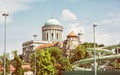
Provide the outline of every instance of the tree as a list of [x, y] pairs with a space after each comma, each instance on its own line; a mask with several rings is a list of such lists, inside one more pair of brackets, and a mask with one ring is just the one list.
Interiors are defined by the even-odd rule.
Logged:
[[70, 71], [72, 69], [72, 65], [70, 63], [69, 59], [64, 57], [63, 56], [60, 60], [60, 64], [61, 66], [60, 70], [63, 71]]
[[[47, 49], [51, 54], [53, 64], [54, 63], [56, 63], [54, 65], [56, 69], [57, 70], [55, 70], [58, 75], [61, 71], [68, 71], [72, 69], [72, 67], [70, 63], [69, 59], [65, 58], [63, 52], [60, 48], [56, 47], [50, 47], [52, 48], [47, 48]], [[53, 61], [54, 61], [55, 62], [53, 62]]]
[[[55, 71], [55, 67], [54, 67], [52, 62], [51, 61], [51, 56], [48, 50], [45, 50], [39, 49], [37, 50], [36, 51], [36, 67], [37, 65], [36, 70], [36, 75], [54, 75]], [[34, 64], [35, 66], [34, 62], [35, 60], [34, 59], [35, 57], [34, 52], [31, 56], [31, 64], [34, 71]]]
[[57, 60], [61, 59], [63, 56], [63, 52], [60, 48], [56, 47], [50, 47], [52, 48], [47, 48], [47, 49], [51, 54], [51, 56], [55, 58]]
[[22, 61], [19, 56], [18, 57], [17, 51], [13, 51], [14, 58], [13, 61], [13, 66], [15, 67], [15, 71], [11, 74], [13, 75], [24, 75], [24, 72], [22, 68]]
[[70, 58], [70, 62], [72, 63], [81, 59], [84, 59], [85, 57], [86, 51], [85, 50], [85, 46], [83, 45], [79, 45], [79, 47], [78, 45], [74, 51], [74, 56], [73, 54]]
[[[81, 44], [84, 45], [85, 49], [88, 48], [93, 48], [94, 47], [94, 43], [89, 42], [91, 43], [87, 42], [84, 42], [86, 43]], [[95, 43], [96, 47], [98, 47], [98, 45], [99, 44]]]
[[9, 75], [10, 73], [10, 61], [9, 54], [6, 54], [6, 74]]
[[[9, 75], [10, 73], [10, 61], [9, 54], [6, 54], [6, 59], [5, 57], [6, 61], [6, 67], [5, 65], [6, 69], [6, 75]], [[4, 56], [0, 56], [0, 65], [4, 65]]]

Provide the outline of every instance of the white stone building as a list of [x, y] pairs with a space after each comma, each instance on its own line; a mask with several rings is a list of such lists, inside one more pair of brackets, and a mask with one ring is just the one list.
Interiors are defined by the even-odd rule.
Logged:
[[64, 47], [65, 55], [68, 57], [71, 55], [73, 50], [80, 44], [79, 40], [78, 35], [76, 35], [73, 31], [71, 32], [67, 35], [67, 38], [64, 42]]
[[41, 41], [39, 40], [33, 40], [27, 41], [22, 44], [23, 50], [22, 57], [25, 62], [28, 62], [29, 60], [29, 56], [30, 58], [31, 53], [33, 53], [38, 46], [51, 43], [56, 42], [61, 42], [62, 40], [62, 34], [63, 28], [59, 22], [55, 19], [52, 17], [51, 18], [47, 20], [44, 24], [42, 28], [42, 40]]
[[26, 62], [30, 61], [29, 60], [29, 58], [31, 54], [32, 53], [36, 50], [37, 46], [38, 48], [42, 48], [46, 46], [50, 47], [51, 46], [60, 46], [60, 48], [64, 49], [64, 50], [68, 57], [70, 55], [71, 51], [77, 47], [80, 42], [82, 42], [80, 39], [81, 36], [84, 36], [82, 35], [81, 34], [78, 38], [78, 34], [77, 36], [73, 31], [69, 34], [68, 33], [67, 38], [63, 43], [62, 36], [63, 28], [59, 22], [59, 21], [55, 19], [52, 17], [51, 18], [47, 20], [44, 24], [41, 29], [42, 29], [42, 38], [41, 42], [40, 40], [33, 40], [27, 41], [22, 44], [23, 48], [23, 54], [22, 52], [23, 60]]

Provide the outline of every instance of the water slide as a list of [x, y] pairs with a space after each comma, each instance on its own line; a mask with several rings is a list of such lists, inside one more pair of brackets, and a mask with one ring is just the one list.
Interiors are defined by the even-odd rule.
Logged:
[[[87, 64], [93, 62], [94, 62], [94, 57], [90, 58], [88, 58], [77, 61], [72, 64], [74, 65], [78, 65]], [[97, 56], [96, 60], [109, 60], [113, 59], [120, 58], [120, 54], [116, 54], [118, 55], [111, 55], [99, 57], [99, 59]]]
[[[110, 50], [101, 48], [95, 48], [96, 52], [97, 53], [101, 53], [108, 54], [112, 54], [114, 53]], [[87, 48], [86, 51], [89, 52], [94, 52], [94, 48]]]
[[[103, 54], [99, 56], [96, 55], [96, 61], [101, 60], [99, 61], [103, 61], [106, 62], [97, 68], [99, 69], [104, 68], [105, 67], [114, 61], [114, 59], [120, 58], [120, 54], [113, 54], [115, 53], [111, 50], [108, 49], [114, 49], [118, 47], [118, 45], [111, 45], [111, 46], [99, 48], [95, 48], [96, 52], [96, 54], [101, 53], [99, 54]], [[78, 66], [87, 64], [88, 66], [91, 66], [89, 65], [88, 64], [93, 64], [94, 62], [94, 57], [92, 56], [93, 57], [84, 59], [74, 62], [72, 67], [73, 67], [74, 70], [85, 70], [89, 71], [93, 70], [90, 68], [86, 68], [78, 67]], [[88, 48], [85, 50], [89, 53], [94, 53], [94, 48]], [[93, 67], [93, 66], [92, 65], [92, 67]]]

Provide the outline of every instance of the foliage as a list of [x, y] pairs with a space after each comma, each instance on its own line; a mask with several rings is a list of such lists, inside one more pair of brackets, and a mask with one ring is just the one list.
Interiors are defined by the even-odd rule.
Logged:
[[51, 56], [55, 58], [57, 60], [61, 59], [63, 55], [63, 54], [62, 50], [57, 47], [50, 47], [52, 48], [47, 48], [47, 49], [51, 54]]
[[85, 46], [83, 45], [79, 45], [79, 47], [78, 45], [74, 51], [74, 56], [73, 54], [70, 58], [70, 62], [72, 63], [81, 59], [84, 59], [85, 57]]
[[[86, 42], [85, 43], [81, 44], [85, 46], [85, 50], [87, 48], [93, 48], [94, 47], [94, 43], [90, 43]], [[95, 46], [98, 47], [98, 44], [96, 43], [95, 42]]]
[[[9, 75], [10, 73], [10, 63], [9, 54], [6, 54], [6, 75]], [[4, 65], [4, 56], [0, 56], [0, 65]]]
[[[52, 62], [51, 61], [51, 56], [48, 50], [42, 50], [38, 49], [40, 50], [36, 50], [36, 67], [37, 65], [36, 70], [36, 75], [53, 75], [55, 70], [55, 69]], [[34, 65], [35, 61], [34, 63], [35, 59], [34, 61], [35, 56], [33, 53], [31, 56], [31, 64], [34, 71], [34, 66], [35, 64]]]
[[7, 54], [6, 57], [6, 74], [9, 75], [10, 71], [10, 61], [9, 54]]
[[47, 48], [47, 50], [51, 53], [52, 61], [53, 63], [53, 60], [55, 64], [54, 65], [56, 68], [56, 73], [59, 73], [61, 71], [67, 71], [71, 70], [72, 67], [71, 66], [69, 59], [65, 58], [63, 52], [60, 48], [56, 47], [50, 47], [52, 48]]
[[11, 74], [13, 75], [24, 75], [24, 72], [22, 68], [22, 61], [19, 56], [18, 57], [17, 51], [13, 51], [14, 58], [13, 61], [13, 66], [15, 67], [15, 71]]
[[[83, 59], [90, 56], [89, 53], [88, 53], [84, 50], [87, 48], [93, 48], [94, 47], [94, 43], [90, 43], [86, 42], [76, 47], [75, 51], [74, 49], [74, 53], [70, 58], [70, 62], [72, 63], [79, 60]], [[98, 47], [103, 47], [105, 45], [103, 44], [97, 45], [99, 44], [95, 43], [95, 46]]]
[[0, 65], [3, 65], [4, 57], [2, 56], [0, 56]]
[[113, 62], [112, 63], [112, 67], [119, 68], [120, 68], [120, 63], [117, 59]]
[[[36, 61], [37, 67], [37, 75], [52, 75], [56, 73], [57, 74], [61, 71], [66, 71], [71, 70], [71, 66], [70, 61], [66, 58], [63, 57], [63, 52], [60, 48], [56, 47], [50, 47], [52, 48], [47, 48], [43, 50], [44, 49], [40, 49], [36, 50], [36, 57], [37, 63]], [[30, 58], [31, 62], [31, 64], [34, 71], [35, 60], [35, 56], [34, 52], [31, 56], [31, 60]]]
[[72, 67], [72, 65], [70, 63], [69, 59], [64, 57], [60, 59], [60, 63], [61, 67], [60, 70], [63, 71], [70, 71]]

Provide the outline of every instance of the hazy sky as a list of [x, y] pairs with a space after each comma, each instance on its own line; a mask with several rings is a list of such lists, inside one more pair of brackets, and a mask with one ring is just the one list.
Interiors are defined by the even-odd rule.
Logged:
[[37, 34], [38, 35], [37, 39], [39, 40], [43, 39], [41, 37], [41, 28], [48, 19], [52, 16], [59, 21], [64, 28], [63, 33], [63, 40], [66, 39], [66, 35], [71, 31], [73, 30], [76, 34], [80, 31], [83, 31], [84, 33], [85, 41], [90, 42], [94, 41], [93, 40], [93, 29], [92, 27], [93, 23], [97, 23], [98, 25], [96, 28], [96, 42], [100, 44], [102, 43], [106, 45], [118, 44], [120, 41], [120, 0], [0, 0], [0, 54], [4, 53], [3, 52], [4, 47], [3, 43], [4, 44], [3, 38], [4, 40], [4, 17], [1, 15], [4, 13], [9, 13], [9, 15], [7, 18], [7, 52], [10, 52], [14, 50], [18, 50], [19, 51], [19, 55], [22, 51], [22, 43], [33, 39], [33, 34]]

